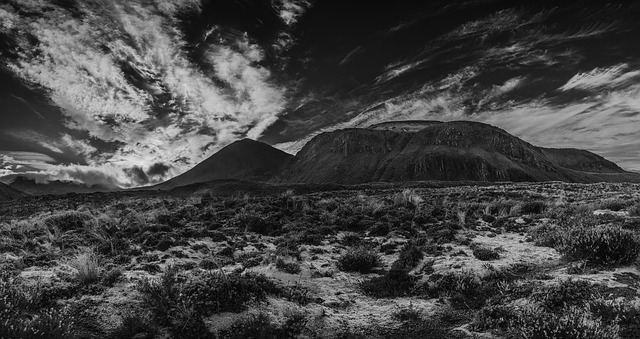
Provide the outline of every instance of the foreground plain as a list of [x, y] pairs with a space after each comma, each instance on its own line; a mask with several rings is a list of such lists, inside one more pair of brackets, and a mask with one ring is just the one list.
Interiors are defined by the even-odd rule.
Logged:
[[551, 183], [483, 185], [369, 185], [330, 187], [297, 186], [256, 189], [256, 183], [243, 193], [203, 187], [173, 192], [120, 192], [22, 198], [0, 206], [0, 338], [424, 338], [636, 338], [640, 336], [639, 272], [636, 259], [640, 250], [640, 185]]

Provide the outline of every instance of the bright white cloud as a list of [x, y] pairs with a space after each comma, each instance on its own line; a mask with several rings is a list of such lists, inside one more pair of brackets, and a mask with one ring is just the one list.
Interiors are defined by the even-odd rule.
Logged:
[[[284, 89], [272, 82], [270, 70], [255, 64], [264, 58], [264, 51], [245, 36], [227, 46], [212, 46], [207, 56], [213, 74], [227, 86], [221, 87], [186, 57], [183, 39], [172, 16], [178, 11], [199, 10], [199, 1], [160, 0], [112, 1], [90, 0], [79, 4], [86, 18], [82, 20], [74, 19], [65, 11], [43, 0], [12, 0], [16, 6], [38, 11], [47, 10], [48, 15], [37, 20], [0, 11], [0, 16], [30, 32], [40, 40], [37, 50], [27, 51], [18, 62], [8, 65], [14, 72], [24, 79], [49, 89], [51, 100], [64, 111], [67, 128], [88, 132], [91, 137], [124, 146], [109, 154], [101, 153], [86, 140], [77, 140], [65, 133], [60, 140], [31, 140], [54, 152], [68, 150], [83, 157], [93, 167], [107, 166], [103, 173], [111, 175], [124, 185], [131, 184], [124, 170], [135, 166], [147, 168], [156, 163], [175, 163], [171, 170], [180, 171], [188, 169], [218, 149], [236, 140], [241, 134], [256, 139], [275, 121], [285, 105]], [[291, 26], [310, 5], [309, 1], [280, 1], [278, 7], [283, 18]], [[165, 116], [161, 122], [157, 122], [153, 106], [156, 95], [163, 95], [168, 105], [175, 105], [180, 110]], [[84, 173], [87, 169], [66, 172], [63, 166], [50, 166], [45, 170], [55, 177]], [[140, 83], [133, 83], [126, 72], [136, 72]], [[123, 70], [122, 64], [128, 64], [133, 70]]]
[[574, 89], [589, 90], [593, 90], [604, 87], [612, 88], [620, 84], [624, 84], [636, 77], [640, 76], [640, 71], [624, 72], [630, 67], [626, 64], [621, 64], [606, 68], [596, 68], [589, 72], [585, 73], [579, 73], [574, 76], [564, 85], [559, 89], [562, 91], [566, 91]]

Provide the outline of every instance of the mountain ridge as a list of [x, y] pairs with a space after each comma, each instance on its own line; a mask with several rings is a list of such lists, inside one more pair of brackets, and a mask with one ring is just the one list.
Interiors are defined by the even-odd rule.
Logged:
[[28, 195], [28, 194], [9, 185], [0, 182], [0, 201], [6, 201], [13, 200], [20, 197]]
[[330, 182], [341, 184], [351, 184], [380, 181], [460, 180], [483, 181], [555, 181], [580, 182], [617, 181], [640, 181], [640, 174], [625, 171], [615, 164], [591, 152], [573, 149], [557, 149], [538, 147], [518, 138], [499, 128], [483, 123], [468, 121], [436, 122], [428, 121], [422, 129], [418, 122], [396, 122], [375, 125], [366, 129], [346, 129], [320, 134], [304, 146], [276, 181], [309, 183]]

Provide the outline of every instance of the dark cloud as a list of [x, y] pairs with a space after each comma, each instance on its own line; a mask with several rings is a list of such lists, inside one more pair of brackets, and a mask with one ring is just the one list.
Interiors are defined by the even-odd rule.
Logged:
[[171, 168], [167, 165], [163, 163], [155, 163], [147, 170], [146, 174], [150, 177], [158, 176], [163, 177], [165, 176], [170, 169]]
[[134, 167], [126, 169], [124, 171], [132, 180], [132, 181], [138, 185], [144, 185], [149, 183], [150, 181], [148, 176], [142, 168], [137, 166], [134, 166]]

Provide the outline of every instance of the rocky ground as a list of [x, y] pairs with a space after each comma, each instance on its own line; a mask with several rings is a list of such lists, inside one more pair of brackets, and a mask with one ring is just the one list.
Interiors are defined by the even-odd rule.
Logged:
[[360, 187], [350, 190], [297, 193], [295, 189], [277, 193], [219, 197], [207, 189], [184, 197], [145, 192], [25, 198], [0, 205], [0, 338], [459, 338], [634, 338], [640, 337], [639, 271], [636, 262], [640, 247], [640, 185], [543, 183], [429, 188]]

